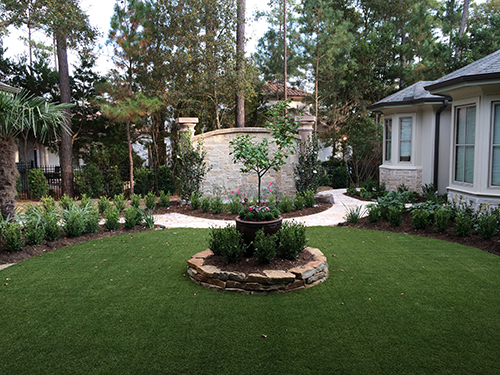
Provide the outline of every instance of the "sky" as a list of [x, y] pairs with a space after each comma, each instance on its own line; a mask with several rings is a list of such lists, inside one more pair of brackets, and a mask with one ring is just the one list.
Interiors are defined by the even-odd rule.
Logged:
[[[112, 65], [111, 59], [112, 51], [106, 44], [107, 37], [114, 6], [117, 0], [80, 0], [82, 10], [88, 14], [91, 25], [98, 28], [101, 35], [98, 41], [98, 45], [100, 49], [98, 55], [100, 56], [97, 61], [97, 69], [103, 74], [107, 72]], [[256, 10], [265, 10], [267, 7], [267, 0], [247, 0], [246, 17], [247, 21], [246, 28], [246, 36], [248, 40], [246, 48], [247, 53], [254, 52], [258, 39], [266, 32], [266, 27], [264, 22], [255, 22], [253, 15]], [[4, 39], [4, 48], [7, 48], [6, 57], [12, 57], [23, 53], [27, 53], [28, 49], [19, 38], [21, 36], [28, 37], [27, 30], [12, 30], [10, 35]], [[34, 40], [41, 41], [45, 38], [44, 33], [40, 31], [34, 31], [32, 36]], [[77, 55], [70, 53], [69, 58], [70, 65], [77, 63]]]

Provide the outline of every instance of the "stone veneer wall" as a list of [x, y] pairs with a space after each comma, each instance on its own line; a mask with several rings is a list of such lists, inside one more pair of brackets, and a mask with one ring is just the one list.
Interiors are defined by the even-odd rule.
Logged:
[[211, 265], [204, 265], [205, 259], [213, 255], [213, 252], [209, 249], [194, 255], [188, 262], [187, 271], [192, 281], [203, 286], [213, 290], [235, 292], [247, 294], [258, 294], [281, 293], [304, 289], [314, 286], [326, 280], [328, 276], [328, 264], [326, 258], [319, 249], [307, 247], [304, 251], [308, 251], [312, 254], [314, 259], [306, 265], [292, 268], [287, 271], [269, 270], [263, 271], [264, 275], [257, 273], [251, 273], [247, 275], [240, 272], [228, 272]]
[[[192, 137], [194, 146], [202, 140], [204, 149], [207, 151], [206, 162], [212, 168], [207, 175], [202, 187], [203, 194], [210, 195], [215, 184], [227, 191], [236, 190], [242, 185], [255, 184], [254, 190], [256, 195], [257, 177], [254, 173], [241, 173], [240, 170], [242, 163], [235, 164], [230, 154], [232, 150], [230, 146], [229, 142], [239, 135], [249, 134], [252, 137], [256, 137], [255, 141], [260, 142], [264, 137], [271, 138], [269, 129], [253, 127], [255, 128], [240, 128], [222, 129], [213, 131]], [[261, 188], [263, 189], [272, 181], [279, 180], [281, 189], [284, 194], [292, 196], [296, 193], [294, 175], [294, 167], [298, 161], [297, 151], [294, 155], [290, 155], [285, 166], [278, 172], [271, 170], [267, 172], [263, 179]]]
[[408, 169], [397, 169], [387, 168], [382, 165], [379, 169], [380, 175], [380, 182], [386, 184], [386, 189], [389, 191], [396, 191], [398, 186], [402, 184], [409, 188], [409, 190], [418, 192], [420, 195], [422, 192], [422, 168]]
[[453, 190], [452, 188], [448, 188], [448, 201], [453, 202], [457, 204], [463, 203], [472, 204], [472, 207], [476, 210], [478, 210], [481, 204], [487, 204], [492, 208], [497, 207], [500, 203], [500, 196], [475, 195], [475, 194], [458, 191]]

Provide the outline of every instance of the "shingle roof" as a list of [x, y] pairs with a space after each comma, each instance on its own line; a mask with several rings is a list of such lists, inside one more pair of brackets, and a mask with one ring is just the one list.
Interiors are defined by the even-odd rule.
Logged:
[[442, 96], [432, 94], [424, 88], [424, 87], [433, 83], [432, 81], [420, 81], [381, 100], [367, 107], [370, 110], [375, 110], [383, 107], [390, 106], [407, 105], [420, 103], [425, 102], [443, 102], [446, 98]]
[[477, 81], [491, 79], [496, 79], [500, 78], [500, 50], [499, 50], [491, 54], [443, 77], [433, 82], [426, 87], [426, 89], [432, 91], [444, 87], [450, 86], [457, 83], [471, 81]]
[[[265, 82], [263, 89], [263, 90], [265, 94], [275, 95], [278, 93], [283, 93], [283, 83], [275, 82]], [[287, 96], [293, 97], [304, 97], [308, 95], [308, 93], [302, 90], [292, 88], [287, 86]]]

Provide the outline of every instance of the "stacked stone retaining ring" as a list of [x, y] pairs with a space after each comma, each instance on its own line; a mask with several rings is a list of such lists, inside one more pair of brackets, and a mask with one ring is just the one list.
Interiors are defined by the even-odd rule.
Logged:
[[265, 270], [260, 273], [252, 273], [246, 274], [239, 272], [228, 272], [211, 265], [204, 265], [206, 259], [214, 253], [209, 249], [194, 255], [188, 262], [187, 271], [191, 279], [198, 284], [213, 290], [253, 294], [282, 293], [309, 288], [318, 284], [326, 280], [328, 276], [328, 266], [326, 258], [320, 250], [315, 248], [307, 247], [303, 250], [308, 252], [313, 256], [313, 260], [304, 265], [291, 268], [286, 271], [280, 270]]

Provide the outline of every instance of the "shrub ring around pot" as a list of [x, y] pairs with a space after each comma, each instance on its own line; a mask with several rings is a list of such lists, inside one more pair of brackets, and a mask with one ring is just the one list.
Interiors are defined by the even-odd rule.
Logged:
[[282, 293], [306, 289], [322, 283], [328, 278], [329, 272], [327, 260], [323, 253], [317, 248], [306, 247], [303, 251], [308, 252], [312, 255], [312, 260], [306, 264], [293, 266], [285, 270], [277, 270], [269, 269], [265, 270], [260, 273], [251, 271], [247, 273], [229, 271], [221, 267], [205, 264], [206, 260], [215, 254], [209, 249], [193, 255], [187, 262], [187, 272], [192, 281], [204, 287], [217, 291], [222, 291], [246, 294], [259, 294]]
[[263, 228], [265, 234], [270, 235], [277, 233], [281, 229], [283, 219], [280, 215], [278, 218], [273, 220], [267, 221], [252, 221], [241, 219], [238, 217], [236, 217], [236, 229], [243, 234], [243, 237], [246, 244], [250, 244], [255, 238], [257, 231]]

